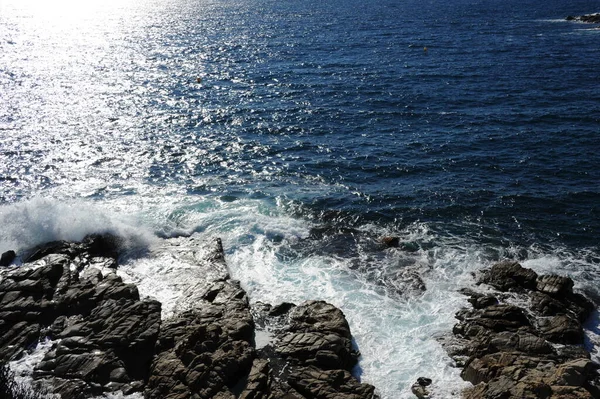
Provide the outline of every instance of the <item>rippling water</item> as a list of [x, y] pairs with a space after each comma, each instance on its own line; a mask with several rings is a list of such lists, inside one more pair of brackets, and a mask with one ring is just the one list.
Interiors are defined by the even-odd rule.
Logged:
[[[546, 2], [457, 0], [452, 2], [433, 1], [191, 1], [175, 0], [52, 2], [0, 0], [0, 221], [0, 251], [58, 238], [79, 239], [88, 231], [111, 229], [153, 249], [146, 258], [123, 258], [123, 274], [152, 293], [168, 292], [164, 303], [179, 300], [158, 271], [168, 237], [197, 233], [202, 238], [223, 237], [233, 276], [240, 279], [254, 301], [284, 301], [323, 298], [341, 307], [348, 317], [363, 357], [358, 372], [363, 380], [375, 384], [384, 398], [409, 397], [409, 385], [422, 375], [433, 377], [442, 398], [460, 389], [458, 373], [434, 338], [452, 328], [454, 312], [465, 302], [455, 289], [473, 284], [471, 273], [501, 258], [512, 257], [539, 271], [569, 274], [588, 295], [599, 296], [600, 103], [596, 55], [600, 50], [600, 31], [588, 25], [563, 21], [565, 16], [599, 11], [597, 1]], [[399, 235], [409, 250], [384, 250], [377, 242], [382, 235]], [[421, 294], [409, 276], [419, 274], [428, 290]]]

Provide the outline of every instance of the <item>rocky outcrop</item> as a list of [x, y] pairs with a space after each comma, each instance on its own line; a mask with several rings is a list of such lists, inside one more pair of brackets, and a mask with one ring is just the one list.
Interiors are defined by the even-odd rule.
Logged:
[[53, 391], [67, 398], [78, 398], [115, 390], [129, 392], [140, 389], [146, 379], [160, 325], [160, 303], [152, 300], [141, 300], [136, 286], [124, 283], [114, 272], [103, 273], [96, 267], [111, 268], [116, 266], [115, 246], [105, 244], [114, 238], [106, 236], [90, 236], [80, 243], [55, 242], [35, 249], [27, 258], [30, 262], [6, 274], [0, 284], [0, 312], [2, 319], [0, 326], [0, 358], [5, 361], [22, 356], [23, 350], [36, 345], [39, 340], [50, 339], [57, 341], [35, 370], [35, 377], [40, 385], [51, 386]]
[[[359, 383], [350, 373], [358, 358], [358, 352], [353, 348], [348, 323], [340, 310], [325, 302], [309, 302], [301, 305], [285, 304], [274, 307], [261, 305], [259, 310], [251, 309], [245, 292], [238, 283], [229, 278], [220, 241], [203, 255], [201, 273], [213, 279], [197, 286], [192, 296], [194, 305], [165, 320], [161, 320], [161, 304], [155, 300], [141, 299], [136, 286], [124, 283], [116, 273], [119, 239], [109, 235], [93, 235], [77, 243], [53, 242], [20, 255], [25, 263], [4, 272], [0, 285], [0, 363], [16, 359], [42, 340], [52, 339], [53, 345], [33, 371], [37, 387], [66, 398], [86, 398], [110, 392], [142, 392], [148, 399], [221, 398], [283, 398], [366, 399], [375, 397], [373, 386]], [[257, 334], [264, 332], [267, 324], [272, 328], [273, 340], [266, 345], [256, 346]], [[214, 264], [215, 273], [206, 273], [207, 264]]]
[[455, 317], [460, 321], [453, 328], [454, 338], [445, 343], [446, 349], [463, 369], [461, 376], [475, 386], [462, 394], [466, 398], [590, 398], [599, 397], [597, 365], [592, 362], [589, 355], [583, 348], [583, 332], [582, 323], [594, 309], [593, 304], [582, 295], [573, 292], [573, 281], [566, 277], [551, 275], [539, 275], [515, 262], [502, 262], [493, 266], [481, 276], [479, 281], [497, 289], [495, 294], [463, 290], [473, 308], [460, 310]]
[[8, 266], [15, 260], [16, 256], [16, 252], [12, 250], [11, 250], [4, 252], [0, 257], [0, 266]]
[[227, 280], [216, 284], [204, 294], [202, 301], [195, 309], [187, 311], [165, 322], [161, 330], [145, 393], [146, 397], [151, 399], [170, 398], [189, 398], [196, 397], [204, 398], [221, 397], [235, 397], [233, 391], [235, 386], [249, 374], [254, 357], [253, 339], [254, 325], [245, 292], [240, 288], [238, 283]]
[[579, 16], [568, 16], [565, 20], [572, 21], [582, 22], [589, 23], [600, 23], [600, 13], [596, 13], [592, 14], [588, 14]]
[[332, 305], [322, 301], [309, 301], [298, 306], [286, 303], [276, 307], [265, 305], [253, 309], [258, 331], [269, 334], [271, 338], [269, 342], [258, 350], [259, 366], [266, 364], [268, 373], [263, 372], [260, 381], [264, 381], [268, 386], [268, 396], [257, 396], [249, 394], [248, 398], [308, 398], [323, 399], [346, 398], [356, 399], [365, 398], [375, 398], [374, 387], [367, 384], [362, 384], [354, 378], [350, 372], [358, 361], [359, 353], [353, 346], [349, 326], [342, 312]]

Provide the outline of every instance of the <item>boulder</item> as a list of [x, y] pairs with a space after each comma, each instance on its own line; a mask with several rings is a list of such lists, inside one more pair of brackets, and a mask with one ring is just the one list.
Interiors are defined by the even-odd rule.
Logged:
[[543, 275], [538, 277], [536, 283], [536, 287], [537, 291], [547, 294], [551, 296], [562, 298], [573, 293], [573, 282], [571, 278], [555, 275]]
[[430, 398], [430, 393], [427, 387], [433, 383], [431, 379], [424, 377], [419, 377], [415, 383], [411, 387], [411, 392], [419, 399], [426, 399]]
[[2, 254], [0, 258], [0, 266], [4, 267], [8, 266], [13, 262], [16, 257], [16, 252], [12, 250], [10, 250], [3, 253]]
[[504, 261], [493, 265], [488, 271], [484, 272], [481, 282], [488, 284], [502, 292], [509, 291], [516, 291], [524, 289], [533, 289], [536, 287], [537, 275], [533, 270], [524, 268], [517, 262], [508, 261]]

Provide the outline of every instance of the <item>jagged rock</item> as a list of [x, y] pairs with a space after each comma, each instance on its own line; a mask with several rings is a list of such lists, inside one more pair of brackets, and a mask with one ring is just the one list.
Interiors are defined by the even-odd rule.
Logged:
[[559, 365], [548, 379], [548, 384], [555, 386], [581, 386], [585, 384], [589, 377], [593, 375], [598, 366], [593, 364], [589, 359], [578, 359]]
[[8, 266], [13, 262], [16, 257], [16, 252], [12, 250], [10, 250], [3, 253], [2, 254], [0, 258], [0, 266], [4, 266], [2, 267]]
[[600, 13], [596, 13], [594, 14], [589, 14], [578, 16], [570, 16], [566, 17], [566, 20], [571, 21], [576, 21], [588, 23], [600, 23]]
[[166, 322], [159, 335], [158, 352], [153, 361], [145, 394], [149, 398], [162, 398], [174, 391], [181, 398], [197, 395], [201, 397], [213, 397], [218, 394], [231, 394], [229, 388], [235, 385], [241, 378], [249, 373], [254, 354], [252, 346], [253, 336], [253, 322], [244, 291], [239, 286], [238, 282], [228, 281], [216, 283], [205, 296], [205, 302], [199, 305], [197, 309], [186, 312]]
[[336, 399], [340, 398], [349, 399], [353, 399], [372, 398], [374, 394], [374, 389], [371, 385], [365, 384], [360, 384], [347, 370], [324, 370], [313, 367], [293, 367], [287, 381], [289, 385], [306, 398], [323, 399]]
[[494, 296], [490, 294], [484, 294], [478, 293], [470, 289], [466, 288], [459, 291], [462, 293], [470, 297], [468, 300], [472, 305], [474, 309], [482, 309], [489, 306], [496, 305], [499, 303], [498, 299]]
[[353, 378], [349, 372], [356, 363], [359, 353], [352, 348], [350, 331], [346, 319], [341, 311], [332, 305], [322, 301], [309, 301], [297, 306], [290, 304], [272, 307], [260, 304], [253, 310], [256, 314], [255, 318], [262, 329], [268, 330], [273, 337], [270, 343], [258, 351], [258, 356], [268, 361], [269, 375], [277, 377], [268, 379], [268, 398], [305, 398], [368, 399], [375, 398], [374, 388], [367, 384], [361, 384]]
[[117, 236], [109, 234], [90, 234], [82, 239], [82, 245], [87, 253], [93, 257], [117, 258], [122, 244], [122, 239]]
[[556, 275], [541, 275], [543, 276], [538, 276], [536, 284], [537, 291], [548, 294], [555, 297], [563, 297], [569, 295], [573, 293], [573, 282], [570, 278]]
[[[122, 282], [113, 272], [105, 276], [97, 270], [88, 267], [91, 256], [88, 248], [94, 248], [94, 255], [104, 255], [97, 243], [107, 237], [97, 236], [82, 243], [55, 242], [37, 248], [28, 259], [32, 262], [8, 273], [0, 283], [0, 308], [4, 316], [1, 324], [0, 355], [4, 361], [18, 356], [27, 348], [45, 337], [62, 339], [45, 356], [34, 372], [36, 379], [51, 382], [55, 392], [67, 397], [77, 398], [112, 390], [131, 389], [137, 381], [145, 378], [154, 349], [160, 321], [160, 304], [155, 301], [141, 301], [136, 287]], [[98, 261], [108, 265], [114, 263], [115, 259], [95, 257]], [[108, 255], [115, 256], [114, 247]]]
[[498, 304], [489, 306], [482, 309], [478, 309], [470, 311], [460, 311], [456, 316], [461, 322], [454, 329], [454, 333], [469, 336], [475, 336], [482, 333], [482, 329], [494, 332], [509, 331], [515, 331], [521, 328], [526, 328], [530, 327], [530, 323], [522, 309], [513, 305]]
[[426, 387], [430, 385], [431, 385], [432, 381], [431, 379], [424, 377], [419, 377], [416, 383], [414, 383], [411, 387], [411, 392], [419, 399], [426, 399], [430, 397], [430, 395], [429, 391]]
[[524, 289], [534, 289], [536, 285], [537, 275], [533, 270], [524, 268], [517, 262], [503, 261], [492, 266], [491, 269], [485, 272], [481, 281], [492, 286], [501, 291], [510, 291]]
[[515, 333], [503, 331], [493, 336], [490, 340], [490, 344], [499, 352], [508, 351], [517, 351], [532, 355], [539, 354], [548, 354], [553, 353], [553, 347], [546, 340], [528, 332], [521, 332]]
[[24, 263], [31, 263], [41, 259], [49, 255], [65, 255], [70, 258], [74, 258], [79, 251], [78, 250], [76, 244], [71, 243], [64, 241], [55, 241], [45, 244], [41, 245], [31, 250], [29, 255], [24, 258]]
[[56, 341], [33, 372], [37, 385], [50, 384], [52, 392], [65, 398], [82, 399], [117, 391], [127, 394], [143, 391], [146, 398], [274, 399], [278, 398], [375, 399], [374, 386], [359, 383], [350, 373], [360, 354], [353, 348], [349, 326], [341, 310], [320, 300], [297, 305], [287, 303], [276, 306], [264, 305], [256, 313], [261, 328], [276, 326], [274, 339], [263, 348], [255, 349], [255, 325], [246, 294], [237, 281], [230, 280], [220, 240], [215, 251], [202, 252], [198, 270], [210, 276], [207, 281], [197, 285], [192, 293], [181, 293], [192, 298], [187, 309], [162, 322], [160, 302], [141, 298], [136, 287], [126, 283], [110, 269], [116, 267], [120, 240], [113, 236], [93, 235], [78, 243], [59, 241], [41, 246], [31, 251], [23, 267], [6, 272], [0, 283], [0, 361], [15, 359], [46, 336]]
[[588, 299], [572, 291], [573, 282], [570, 278], [552, 275], [540, 276], [514, 262], [500, 262], [484, 273], [482, 281], [501, 291], [511, 293], [502, 295], [515, 303], [530, 303], [530, 308], [525, 310], [513, 304], [500, 303], [494, 304], [496, 297], [468, 290], [461, 291], [469, 297], [474, 309], [462, 309], [455, 315], [459, 322], [453, 328], [454, 338], [443, 343], [452, 357], [460, 364], [465, 364], [461, 376], [476, 386], [463, 392], [463, 397], [468, 399], [491, 398], [576, 398], [600, 397], [600, 393], [591, 382], [597, 377], [596, 368], [589, 359], [590, 355], [583, 348], [583, 332], [581, 324], [595, 308]]
[[552, 342], [564, 344], [575, 344], [573, 345], [581, 344], [583, 340], [583, 330], [581, 324], [575, 319], [566, 315], [558, 315], [547, 318], [541, 318], [538, 323], [541, 336], [542, 336]]
[[400, 243], [399, 237], [391, 236], [387, 236], [382, 238], [381, 237], [381, 241], [385, 246], [390, 247], [399, 247]]
[[293, 357], [302, 361], [309, 365], [316, 365], [325, 369], [349, 369], [356, 364], [358, 356], [352, 348], [350, 329], [342, 312], [332, 305], [322, 301], [310, 301], [291, 310], [289, 316], [289, 326], [285, 332], [279, 336], [277, 351], [282, 357]]
[[248, 380], [244, 389], [238, 399], [267, 399], [270, 376], [269, 362], [265, 359], [254, 359], [251, 370], [248, 376]]

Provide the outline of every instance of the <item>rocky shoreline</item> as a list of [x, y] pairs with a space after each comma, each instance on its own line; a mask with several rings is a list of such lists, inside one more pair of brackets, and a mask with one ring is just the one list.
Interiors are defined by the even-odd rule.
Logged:
[[600, 398], [600, 384], [597, 371], [599, 366], [590, 360], [590, 354], [584, 349], [584, 334], [582, 324], [596, 308], [585, 296], [573, 292], [573, 282], [570, 278], [553, 275], [537, 275], [533, 270], [524, 268], [516, 262], [505, 261], [494, 265], [479, 276], [480, 291], [463, 290], [473, 308], [459, 310], [455, 317], [460, 321], [453, 327], [453, 336], [442, 343], [448, 352], [462, 369], [461, 377], [475, 386], [462, 393], [464, 399], [497, 398], [574, 398]]
[[[17, 255], [13, 252], [2, 255], [0, 275], [0, 363], [4, 364], [23, 356], [40, 342], [50, 340], [51, 346], [32, 372], [34, 392], [58, 394], [63, 398], [88, 398], [109, 393], [140, 394], [149, 399], [219, 398], [264, 399], [272, 398], [375, 399], [377, 395], [374, 387], [360, 382], [351, 373], [359, 358], [348, 324], [341, 310], [323, 301], [311, 301], [298, 305], [287, 303], [275, 305], [258, 303], [250, 306], [246, 293], [229, 274], [220, 240], [208, 244], [208, 250], [194, 252], [195, 263], [192, 272], [204, 276], [202, 283], [185, 293], [187, 305], [165, 318], [161, 318], [161, 302], [141, 298], [136, 285], [124, 283], [117, 274], [120, 239], [110, 235], [90, 235], [81, 242], [51, 242], [20, 255], [23, 265], [11, 265]], [[452, 333], [440, 341], [462, 371], [461, 377], [474, 385], [460, 395], [464, 398], [600, 398], [598, 367], [584, 348], [583, 322], [597, 309], [586, 297], [573, 291], [573, 282], [570, 278], [551, 275], [539, 275], [515, 262], [497, 263], [479, 275], [477, 289], [462, 289], [473, 307], [460, 310]], [[422, 376], [411, 388], [417, 398], [436, 398], [430, 391], [431, 379]]]
[[[350, 373], [360, 355], [353, 347], [349, 326], [341, 310], [325, 302], [313, 301], [300, 304], [261, 305], [252, 310], [245, 292], [228, 274], [220, 241], [216, 241], [201, 263], [215, 268], [213, 280], [194, 295], [195, 306], [161, 321], [161, 303], [151, 299], [141, 299], [136, 285], [124, 283], [114, 270], [118, 267], [119, 238], [108, 235], [92, 235], [77, 243], [60, 241], [46, 244], [23, 256], [23, 265], [4, 269], [0, 287], [0, 361], [4, 363], [17, 359], [36, 346], [39, 341], [51, 340], [53, 345], [33, 371], [34, 389], [39, 392], [59, 394], [64, 398], [87, 398], [111, 392], [143, 393], [144, 397], [177, 399], [192, 398], [242, 398], [246, 399], [275, 398], [371, 399], [377, 397], [373, 386], [361, 383]], [[12, 263], [15, 254], [10, 253], [3, 260], [4, 265]], [[268, 341], [256, 345], [260, 334], [268, 335]]]

